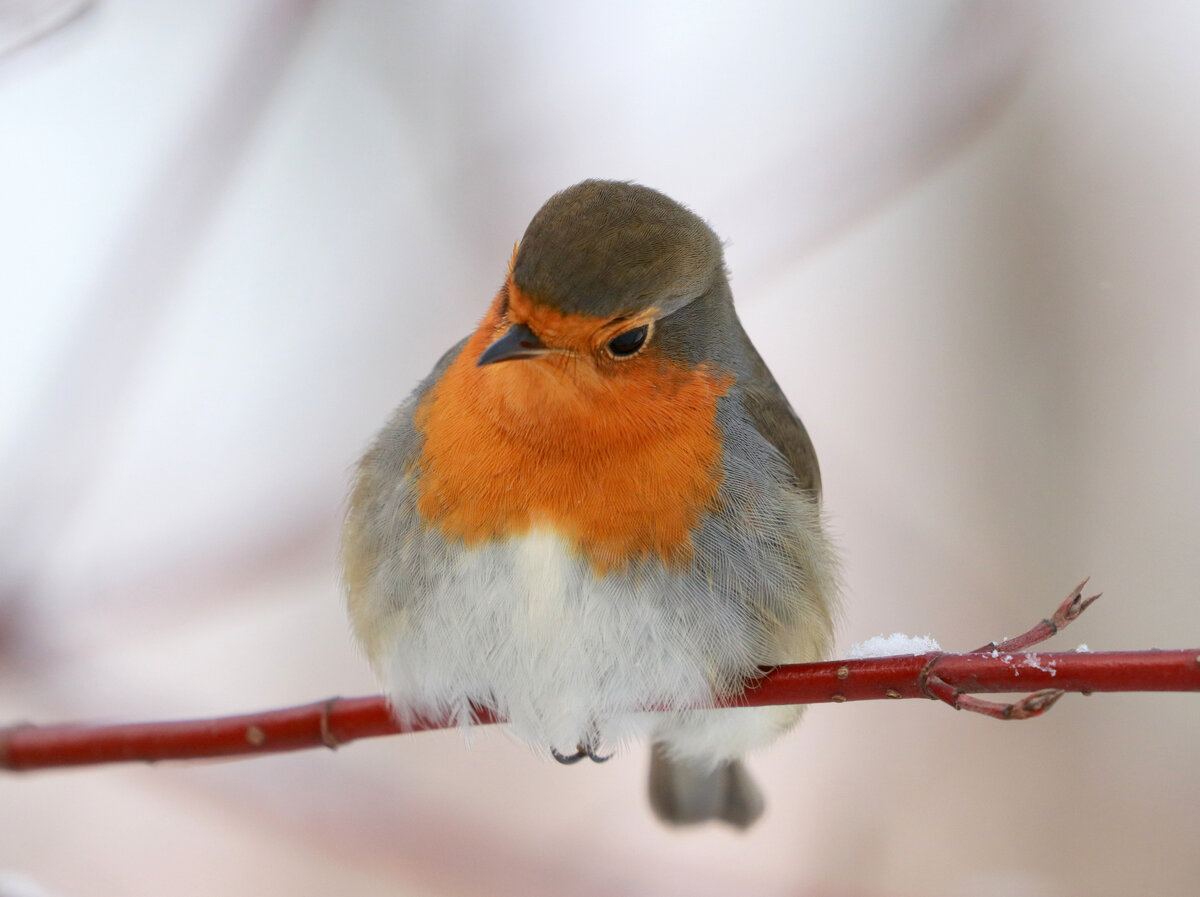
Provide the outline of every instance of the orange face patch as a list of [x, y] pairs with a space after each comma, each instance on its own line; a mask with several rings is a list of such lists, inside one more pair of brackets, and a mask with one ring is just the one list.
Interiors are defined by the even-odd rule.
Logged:
[[624, 331], [653, 322], [657, 309], [649, 308], [636, 315], [623, 317], [615, 320], [583, 315], [569, 315], [532, 302], [513, 282], [510, 276], [500, 295], [500, 304], [508, 306], [502, 320], [497, 318], [496, 325], [499, 329], [494, 335], [499, 336], [505, 326], [515, 323], [527, 324], [547, 346], [579, 355], [598, 355], [605, 343]]
[[[719, 434], [715, 422], [717, 400], [729, 389], [730, 379], [705, 367], [687, 367], [657, 355], [651, 346], [636, 358], [610, 360], [599, 350], [608, 339], [640, 321], [631, 318], [608, 327], [606, 320], [561, 314], [531, 302], [510, 284], [499, 295], [478, 329], [416, 411], [416, 425], [425, 438], [419, 463], [418, 508], [428, 524], [469, 546], [545, 527], [563, 537], [601, 573], [624, 568], [634, 559], [657, 558], [668, 564], [685, 563], [692, 555], [691, 534], [703, 512], [714, 507], [721, 479]], [[492, 341], [514, 322], [527, 323], [547, 346], [568, 352], [478, 367], [475, 362]]]

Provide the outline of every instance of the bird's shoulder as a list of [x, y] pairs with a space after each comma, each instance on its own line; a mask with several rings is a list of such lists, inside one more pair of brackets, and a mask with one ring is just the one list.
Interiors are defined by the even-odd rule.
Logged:
[[416, 410], [462, 350], [468, 339], [464, 339], [445, 352], [431, 371], [396, 410], [374, 439], [357, 464], [348, 505], [343, 550], [348, 563], [354, 554], [374, 555], [389, 538], [388, 528], [381, 521], [415, 513], [410, 480], [421, 454], [421, 436], [415, 421]]
[[461, 352], [469, 338], [464, 338], [444, 353], [431, 371], [396, 410], [378, 434], [358, 465], [359, 479], [368, 474], [393, 480], [407, 475], [418, 459], [422, 447], [415, 420], [416, 410]]

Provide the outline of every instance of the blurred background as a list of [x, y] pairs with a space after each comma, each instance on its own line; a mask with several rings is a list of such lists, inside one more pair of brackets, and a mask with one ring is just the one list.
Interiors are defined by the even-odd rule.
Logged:
[[[877, 633], [933, 634], [947, 650], [965, 650], [1036, 623], [1087, 573], [1106, 598], [1048, 647], [1104, 649], [1200, 646], [1200, 250], [1200, 7], [1190, 2], [1071, 2], [415, 3], [321, 0], [2, 0], [0, 33], [0, 720], [144, 719], [230, 713], [375, 690], [347, 632], [337, 577], [336, 542], [349, 468], [383, 420], [449, 345], [473, 328], [503, 277], [513, 242], [548, 195], [587, 176], [638, 180], [690, 205], [724, 237], [742, 319], [815, 439], [845, 568], [840, 650]], [[1068, 696], [1045, 719], [1005, 725], [926, 702], [816, 705], [801, 728], [750, 762], [768, 792], [768, 817], [746, 835], [715, 828], [679, 833], [658, 827], [644, 802], [645, 754], [632, 750], [605, 766], [561, 767], [494, 732], [426, 734], [249, 762], [94, 769], [0, 778], [0, 895], [717, 895], [1194, 895], [1200, 867], [1196, 844], [1200, 703], [1183, 695]]]

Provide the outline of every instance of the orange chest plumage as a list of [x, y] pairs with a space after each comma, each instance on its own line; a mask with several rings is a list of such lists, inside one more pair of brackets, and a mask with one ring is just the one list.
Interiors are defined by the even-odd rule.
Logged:
[[658, 357], [639, 357], [623, 364], [617, 376], [596, 370], [587, 359], [556, 357], [477, 368], [476, 360], [492, 339], [497, 321], [493, 311], [417, 408], [415, 423], [424, 440], [417, 471], [418, 510], [426, 523], [450, 539], [472, 546], [545, 528], [562, 538], [600, 573], [623, 569], [636, 560], [655, 559], [672, 566], [687, 563], [693, 555], [692, 534], [702, 515], [715, 508], [721, 481], [721, 437], [716, 421], [717, 402], [730, 386], [730, 379], [705, 367], [687, 367]]

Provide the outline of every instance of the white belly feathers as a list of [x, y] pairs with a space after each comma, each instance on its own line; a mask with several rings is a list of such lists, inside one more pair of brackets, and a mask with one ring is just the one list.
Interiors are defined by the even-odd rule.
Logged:
[[639, 707], [662, 706], [669, 695], [675, 707], [704, 702], [711, 694], [702, 648], [711, 638], [710, 621], [695, 618], [690, 626], [667, 617], [657, 576], [640, 583], [628, 576], [595, 577], [585, 562], [572, 555], [563, 541], [549, 530], [536, 530], [520, 538], [445, 555], [433, 594], [422, 596], [419, 607], [404, 612], [388, 657], [376, 658], [400, 710], [453, 714], [461, 723], [469, 722], [471, 699], [490, 706], [508, 719], [516, 733], [533, 744], [569, 753], [594, 732], [606, 746], [646, 733], [654, 718], [629, 712]]

